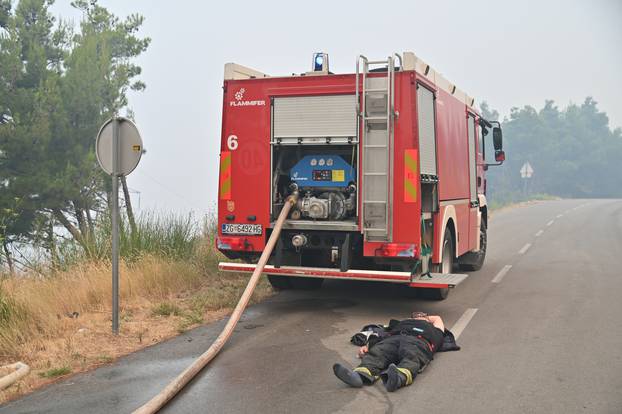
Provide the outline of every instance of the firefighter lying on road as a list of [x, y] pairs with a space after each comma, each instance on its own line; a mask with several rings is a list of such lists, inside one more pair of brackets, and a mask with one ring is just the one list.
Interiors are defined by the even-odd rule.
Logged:
[[411, 384], [418, 373], [422, 371], [433, 358], [433, 354], [438, 351], [459, 350], [452, 333], [445, 329], [441, 316], [431, 315], [421, 312], [413, 312], [410, 319], [400, 320], [391, 320], [388, 326], [374, 325], [368, 325], [359, 333], [353, 336], [351, 342], [357, 345], [362, 345], [359, 351], [359, 355], [362, 359], [360, 365], [353, 370], [338, 363], [333, 366], [334, 373], [340, 380], [353, 387], [359, 387], [372, 384], [380, 377], [387, 391], [392, 392], [404, 386]]

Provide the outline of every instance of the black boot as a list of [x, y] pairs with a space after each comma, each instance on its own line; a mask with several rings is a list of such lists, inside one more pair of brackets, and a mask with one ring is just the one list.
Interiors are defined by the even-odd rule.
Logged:
[[363, 380], [359, 374], [351, 369], [344, 366], [336, 362], [333, 367], [334, 374], [342, 381], [347, 384], [353, 387], [359, 388], [363, 386]]
[[395, 364], [390, 364], [388, 368], [381, 375], [382, 380], [384, 385], [388, 392], [393, 392], [402, 387], [406, 385], [407, 380], [406, 375], [399, 371]]

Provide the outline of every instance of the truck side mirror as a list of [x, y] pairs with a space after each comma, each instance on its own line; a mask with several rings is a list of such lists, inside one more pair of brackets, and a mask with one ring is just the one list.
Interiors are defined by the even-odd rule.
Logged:
[[495, 150], [495, 161], [499, 163], [503, 163], [505, 160], [505, 152], [502, 150]]
[[[493, 130], [493, 145], [496, 153], [500, 151], [502, 151], [502, 131], [500, 127], [494, 127]], [[497, 156], [496, 154], [495, 157]]]

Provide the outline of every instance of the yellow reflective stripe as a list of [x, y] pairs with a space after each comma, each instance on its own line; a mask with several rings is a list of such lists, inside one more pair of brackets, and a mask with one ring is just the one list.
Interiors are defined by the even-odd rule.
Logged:
[[221, 152], [220, 178], [220, 199], [231, 200], [231, 152]]
[[222, 182], [221, 189], [221, 197], [223, 197], [223, 198], [228, 194], [230, 193], [231, 186], [231, 182], [230, 178]]
[[222, 173], [227, 172], [231, 164], [231, 153], [229, 152], [223, 152], [222, 155], [220, 171]]
[[412, 374], [409, 369], [403, 368], [398, 368], [398, 370], [406, 376], [406, 385], [408, 385], [412, 384], [413, 380]]
[[416, 200], [417, 196], [417, 190], [414, 184], [409, 181], [405, 181], [405, 193], [406, 191], [408, 198], [409, 196], [412, 200]]
[[417, 163], [417, 149], [406, 149], [404, 152], [404, 202], [411, 203], [417, 202], [417, 186], [418, 182]]
[[358, 367], [353, 370], [356, 372], [361, 372], [366, 374], [370, 376], [370, 377], [374, 377], [373, 376], [369, 370], [368, 368], [362, 367]]
[[416, 173], [417, 169], [417, 164], [416, 159], [413, 158], [413, 155], [408, 149], [405, 153], [405, 167], [409, 169], [411, 172]]

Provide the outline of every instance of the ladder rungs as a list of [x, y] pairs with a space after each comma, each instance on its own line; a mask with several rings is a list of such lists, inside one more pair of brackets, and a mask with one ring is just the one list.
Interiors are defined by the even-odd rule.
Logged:
[[[366, 224], [362, 222], [362, 229], [365, 234], [365, 240], [382, 241], [388, 240], [391, 233], [391, 228], [389, 208], [392, 206], [391, 189], [388, 182], [384, 183], [389, 176], [388, 168], [381, 168], [377, 165], [376, 170], [381, 169], [385, 172], [361, 172], [362, 185], [367, 189], [371, 190], [375, 187], [365, 183], [367, 179], [381, 191], [376, 196], [385, 197], [385, 200], [368, 200], [362, 199], [362, 215], [367, 216], [366, 210], [370, 209], [373, 217]], [[392, 88], [394, 77], [393, 57], [387, 59], [370, 61], [364, 58], [363, 71], [363, 87], [357, 91], [357, 98], [361, 96], [364, 103], [369, 100], [390, 99], [387, 103], [390, 110], [396, 101], [392, 93]], [[359, 143], [362, 147], [363, 157], [384, 157], [392, 147], [391, 129], [396, 115], [392, 110], [382, 112], [375, 110], [368, 111], [368, 106], [358, 107], [357, 115], [362, 122], [364, 131], [374, 130], [374, 133], [383, 135], [376, 137], [375, 144], [367, 144], [365, 137]], [[370, 67], [381, 69], [370, 78]], [[357, 71], [356, 75], [357, 85], [359, 80], [359, 67], [357, 62]], [[378, 177], [381, 183], [375, 183], [372, 177]], [[384, 227], [370, 227], [373, 225], [384, 225]], [[384, 65], [387, 71], [382, 71]], [[378, 216], [373, 212], [377, 211]]]

